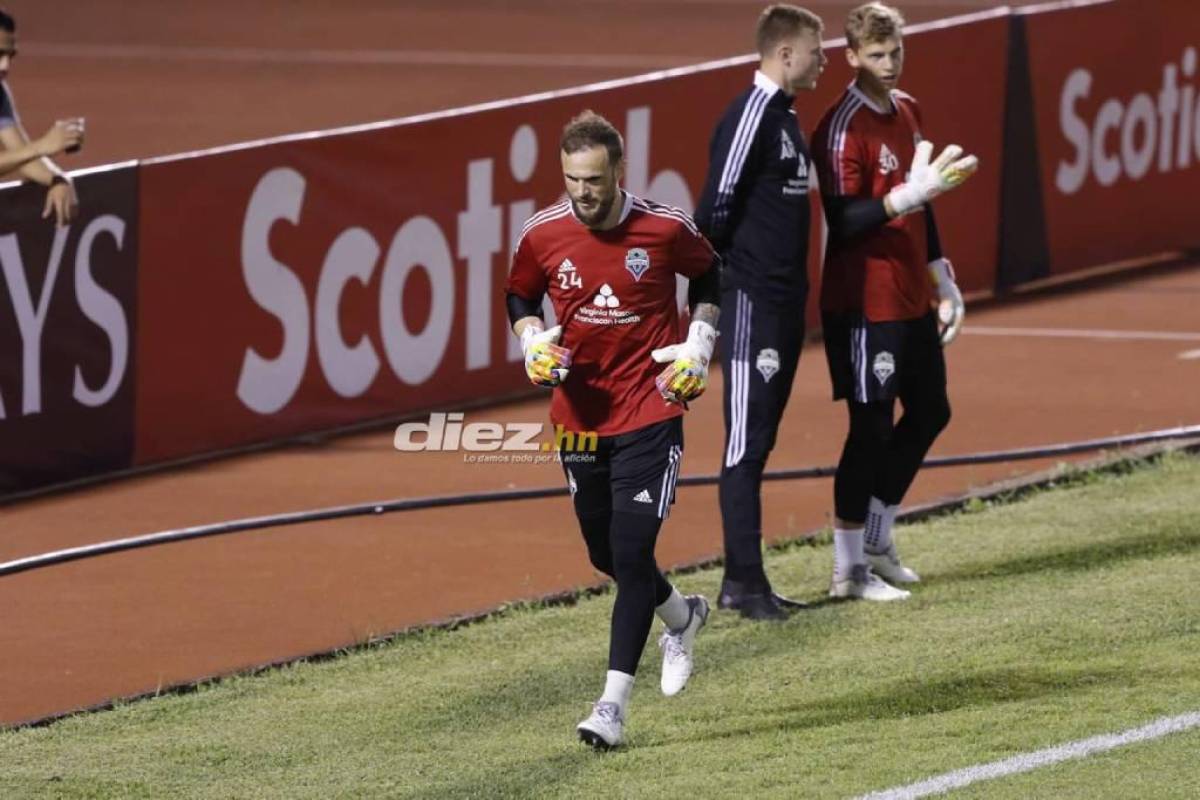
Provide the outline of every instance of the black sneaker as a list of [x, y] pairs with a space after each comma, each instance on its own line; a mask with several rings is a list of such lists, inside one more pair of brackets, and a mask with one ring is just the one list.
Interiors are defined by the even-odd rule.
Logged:
[[724, 580], [718, 600], [718, 608], [738, 611], [745, 618], [756, 620], [782, 620], [787, 618], [789, 612], [807, 606], [803, 602], [784, 597], [771, 590], [769, 586], [764, 589], [757, 587], [751, 587], [736, 581]]

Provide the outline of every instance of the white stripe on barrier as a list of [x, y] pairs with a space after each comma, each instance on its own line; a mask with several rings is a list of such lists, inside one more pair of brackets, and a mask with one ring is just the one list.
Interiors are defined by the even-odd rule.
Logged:
[[532, 53], [459, 50], [384, 49], [299, 49], [171, 45], [22, 42], [22, 52], [42, 58], [63, 58], [121, 61], [154, 61], [320, 65], [517, 67], [594, 69], [601, 68], [636, 69], [657, 69], [695, 62], [697, 56], [680, 54]]
[[[346, 135], [479, 113], [583, 94], [621, 88], [734, 67], [757, 64], [760, 58], [757, 52], [626, 77], [607, 80], [568, 88], [537, 93], [422, 114], [355, 125], [289, 134], [145, 159], [139, 163], [150, 165], [204, 156], [215, 155], [277, 144]], [[1006, 5], [992, 9], [954, 16], [905, 27], [906, 35], [964, 25], [1009, 15], [1011, 11]], [[846, 38], [839, 37], [821, 42], [825, 50], [836, 50], [846, 46]], [[1114, 0], [1095, 0], [1095, 2], [1110, 2]], [[29, 42], [22, 46], [28, 50]]]
[[981, 764], [950, 772], [916, 783], [861, 796], [860, 800], [908, 800], [945, 792], [981, 781], [994, 779], [1025, 772], [1073, 759], [1079, 759], [1127, 745], [1154, 739], [1200, 727], [1200, 712], [1191, 712], [1177, 716], [1160, 718], [1144, 726], [1119, 733], [1101, 735], [1015, 756], [1004, 760]]
[[964, 326], [963, 332], [975, 335], [1006, 337], [1073, 338], [1112, 340], [1181, 341], [1200, 341], [1200, 332], [1179, 332], [1124, 330], [1045, 328], [1025, 327], [981, 326]]

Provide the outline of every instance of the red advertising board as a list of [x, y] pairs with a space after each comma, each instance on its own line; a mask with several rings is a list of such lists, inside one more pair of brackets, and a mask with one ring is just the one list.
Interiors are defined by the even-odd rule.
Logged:
[[1025, 17], [1043, 199], [1052, 273], [1060, 273], [1124, 258], [1200, 246], [1200, 220], [1193, 200], [1200, 181], [1200, 116], [1198, 50], [1200, 46], [1200, 4], [1192, 0], [1157, 0], [1153, 3], [1118, 2], [1030, 14]]
[[[141, 170], [142, 217], [137, 463], [142, 464], [378, 418], [493, 398], [528, 389], [503, 308], [501, 289], [519, 228], [537, 208], [556, 201], [563, 191], [556, 146], [563, 123], [586, 107], [602, 113], [624, 131], [627, 147], [627, 189], [691, 211], [706, 172], [709, 134], [725, 105], [751, 81], [753, 64], [743, 63], [675, 74], [415, 121], [144, 164]], [[922, 32], [911, 36], [908, 88], [922, 100], [931, 138], [961, 143], [984, 156], [985, 169], [968, 187], [938, 205], [946, 242], [968, 289], [990, 284], [998, 176], [988, 154], [999, 154], [1006, 22], [1002, 17], [964, 27]], [[798, 101], [802, 126], [808, 130], [851, 77], [844, 58], [835, 52], [820, 94]], [[976, 88], [968, 93], [941, 79], [951, 65]]]
[[[523, 223], [537, 208], [555, 202], [563, 190], [556, 145], [563, 122], [589, 106], [613, 120], [628, 138], [628, 189], [690, 209], [705, 168], [707, 133], [724, 103], [751, 75], [744, 67], [600, 90], [416, 122], [142, 165], [141, 175], [143, 240], [141, 253], [137, 463], [145, 463], [376, 418], [493, 398], [529, 388], [509, 331], [501, 293], [511, 250]], [[680, 98], [712, 97], [710, 102], [678, 102]]]
[[[729, 101], [751, 81], [753, 60], [736, 61], [345, 131], [320, 133], [151, 162], [81, 177], [85, 217], [59, 234], [37, 217], [37, 187], [8, 189], [0, 213], [4, 301], [0, 303], [0, 493], [130, 465], [143, 465], [358, 423], [529, 393], [500, 294], [512, 249], [525, 219], [563, 193], [556, 146], [562, 123], [586, 107], [602, 113], [624, 131], [627, 148], [627, 189], [692, 211], [705, 175], [711, 129]], [[956, 142], [982, 158], [974, 180], [935, 202], [942, 240], [966, 291], [992, 289], [1002, 261], [1004, 286], [1036, 276], [1049, 260], [1056, 273], [1130, 256], [1197, 245], [1200, 234], [1185, 191], [1200, 168], [1200, 105], [1195, 41], [1200, 6], [1185, 0], [1163, 0], [1152, 13], [1134, 3], [1114, 2], [1012, 15], [1002, 10], [917, 27], [907, 34], [904, 86], [922, 105], [925, 137], [940, 145]], [[819, 89], [796, 100], [801, 126], [808, 133], [853, 77], [841, 47], [833, 47]], [[816, 196], [810, 273], [818, 284], [823, 226]], [[1013, 209], [1027, 210], [1030, 246], [1014, 247], [1025, 226]]]
[[82, 176], [75, 181], [82, 202], [80, 218], [61, 229], [42, 217], [45, 188], [29, 184], [5, 190], [0, 201], [0, 496], [129, 466], [132, 453], [136, 323], [136, 286], [138, 237], [135, 169], [126, 166]]

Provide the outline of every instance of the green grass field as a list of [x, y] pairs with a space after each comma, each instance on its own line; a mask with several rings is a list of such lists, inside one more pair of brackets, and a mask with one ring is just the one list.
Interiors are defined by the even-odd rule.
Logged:
[[[334, 659], [221, 682], [188, 694], [141, 701], [34, 729], [0, 732], [0, 797], [415, 797], [850, 797], [917, 781], [949, 771], [1200, 709], [1200, 518], [1200, 458], [1172, 455], [1120, 474], [1088, 475], [1010, 503], [992, 504], [899, 529], [901, 549], [926, 579], [906, 604], [821, 603], [832, 558], [829, 545], [798, 545], [771, 555], [768, 566], [780, 590], [814, 601], [814, 607], [777, 626], [750, 623], [716, 612], [697, 641], [697, 670], [687, 691], [671, 699], [658, 694], [658, 649], [648, 647], [630, 709], [627, 748], [596, 754], [575, 741], [573, 728], [602, 688], [611, 592], [565, 606], [514, 609], [457, 630], [420, 632]], [[958, 797], [991, 797], [1200, 797], [1200, 728], [1195, 730], [959, 790]], [[714, 597], [721, 573], [709, 570], [679, 577], [680, 588]]]

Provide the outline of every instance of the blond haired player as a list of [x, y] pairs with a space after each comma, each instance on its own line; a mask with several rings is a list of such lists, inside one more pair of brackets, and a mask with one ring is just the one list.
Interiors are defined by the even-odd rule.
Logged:
[[[846, 401], [850, 425], [835, 478], [835, 556], [831, 596], [886, 601], [908, 598], [909, 592], [892, 584], [918, 583], [919, 575], [901, 562], [891, 534], [894, 516], [932, 443], [951, 418], [942, 348], [954, 339], [962, 324], [964, 305], [949, 262], [942, 253], [930, 200], [964, 182], [976, 170], [977, 160], [952, 144], [932, 159], [933, 147], [922, 135], [920, 109], [915, 99], [897, 89], [904, 62], [903, 18], [897, 9], [873, 1], [851, 10], [846, 21], [847, 60], [856, 73], [852, 84], [824, 115], [814, 135], [813, 149], [830, 235], [823, 270], [821, 300], [825, 347], [835, 398]], [[893, 419], [896, 398], [904, 409], [898, 423]]]
[[809, 149], [793, 107], [797, 93], [814, 89], [827, 60], [821, 46], [822, 20], [807, 10], [788, 4], [772, 4], [761, 11], [754, 32], [760, 59], [751, 84], [729, 104], [712, 134], [708, 174], [696, 213], [697, 224], [723, 257], [721, 348], [724, 393], [725, 441], [719, 492], [725, 551], [725, 573], [717, 605], [756, 620], [780, 620], [799, 604], [774, 592], [768, 580], [762, 558], [761, 486], [763, 472], [792, 389], [804, 337], [808, 281], [807, 268], [810, 225]]

